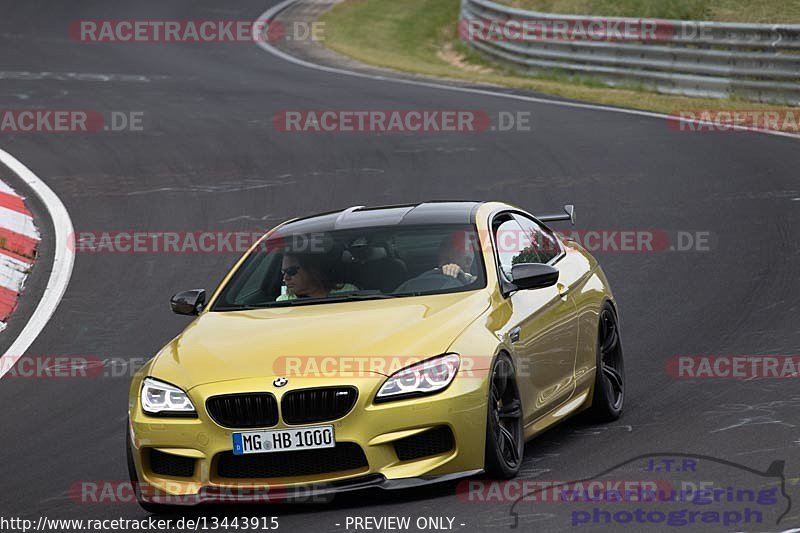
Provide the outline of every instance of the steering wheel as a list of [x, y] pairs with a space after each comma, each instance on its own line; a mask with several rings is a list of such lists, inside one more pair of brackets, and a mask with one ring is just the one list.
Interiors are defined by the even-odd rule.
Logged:
[[431, 291], [463, 287], [463, 284], [457, 279], [442, 273], [440, 269], [436, 268], [427, 271], [414, 278], [403, 283], [396, 290], [396, 292], [408, 292]]

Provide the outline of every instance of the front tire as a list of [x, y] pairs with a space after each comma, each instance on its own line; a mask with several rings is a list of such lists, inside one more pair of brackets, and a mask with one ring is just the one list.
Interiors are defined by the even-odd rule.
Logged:
[[511, 479], [517, 475], [522, 464], [524, 445], [521, 404], [514, 367], [511, 359], [506, 353], [501, 353], [494, 362], [490, 376], [485, 451], [485, 472], [493, 479]]
[[601, 310], [598, 328], [597, 349], [597, 362], [593, 397], [591, 407], [588, 412], [590, 420], [597, 422], [610, 422], [618, 419], [622, 412], [625, 394], [625, 384], [624, 361], [617, 314], [610, 304], [606, 303]]

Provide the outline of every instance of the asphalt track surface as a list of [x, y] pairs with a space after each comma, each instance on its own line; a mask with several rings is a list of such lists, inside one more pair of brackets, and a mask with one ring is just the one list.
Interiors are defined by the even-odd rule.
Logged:
[[[800, 398], [795, 380], [675, 380], [664, 371], [668, 358], [683, 354], [798, 354], [800, 330], [797, 326], [800, 225], [800, 151], [796, 140], [759, 134], [693, 134], [671, 130], [664, 120], [602, 111], [572, 109], [324, 73], [282, 61], [251, 44], [81, 44], [70, 41], [66, 25], [76, 19], [254, 19], [271, 5], [265, 1], [30, 2], [5, 2], [0, 9], [0, 104], [4, 107], [145, 111], [145, 132], [78, 134], [2, 134], [1, 145], [40, 176], [64, 201], [77, 231], [262, 230], [290, 217], [341, 207], [447, 199], [497, 199], [541, 213], [571, 202], [578, 206], [579, 229], [621, 229], [712, 232], [710, 252], [599, 253], [621, 308], [627, 372], [627, 406], [621, 421], [604, 427], [567, 422], [528, 444], [521, 478], [578, 479], [589, 477], [637, 455], [664, 452], [702, 453], [764, 470], [774, 460], [786, 460], [787, 490], [795, 497], [792, 511], [775, 530], [799, 526]], [[7, 378], [0, 380], [0, 513], [4, 516], [67, 518], [146, 517], [136, 504], [80, 505], [68, 496], [69, 487], [82, 480], [126, 481], [124, 441], [128, 377], [75, 380]], [[168, 311], [167, 297], [181, 289], [216, 286], [236, 254], [78, 254], [65, 299], [27, 354], [147, 358], [188, 323]], [[531, 112], [530, 132], [487, 132], [479, 134], [285, 134], [272, 128], [272, 114], [295, 108], [470, 109]], [[508, 529], [510, 504], [472, 504], [456, 497], [453, 484], [408, 492], [347, 495], [327, 505], [247, 508], [237, 514], [279, 515], [282, 529], [341, 530], [346, 516], [449, 515], [470, 528]], [[522, 508], [524, 529], [570, 529], [566, 522], [547, 522], [550, 509]], [[32, 76], [22, 72], [141, 75], [148, 81], [69, 79], [51, 74]], [[31, 294], [42, 284], [44, 264], [33, 273]]]

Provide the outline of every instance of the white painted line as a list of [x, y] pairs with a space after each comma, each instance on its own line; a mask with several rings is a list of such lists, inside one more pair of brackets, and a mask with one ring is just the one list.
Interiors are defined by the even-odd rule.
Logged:
[[[458, 92], [475, 94], [549, 105], [560, 107], [612, 112], [640, 116], [713, 127], [718, 127], [714, 123], [706, 121], [683, 119], [661, 113], [612, 107], [593, 104], [552, 100], [544, 98], [497, 92], [491, 90], [447, 85], [437, 83], [365, 73], [321, 65], [300, 59], [274, 47], [261, 36], [257, 30], [265, 21], [274, 19], [278, 14], [300, 0], [285, 0], [266, 11], [254, 22], [252, 34], [256, 44], [266, 51], [275, 56], [297, 65], [325, 72], [368, 79]], [[735, 125], [724, 125], [729, 129], [797, 139], [800, 139], [800, 134], [794, 134]]]
[[35, 240], [40, 240], [40, 235], [34, 224], [31, 216], [0, 206], [0, 227]]
[[70, 235], [74, 234], [73, 226], [67, 210], [56, 194], [39, 178], [23, 164], [6, 151], [0, 149], [0, 161], [4, 164], [30, 187], [43, 203], [52, 220], [55, 236], [53, 264], [47, 284], [38, 305], [23, 329], [2, 357], [3, 363], [0, 367], [0, 378], [11, 369], [18, 359], [23, 355], [38, 336], [55, 311], [65, 292], [72, 273], [74, 261], [74, 250], [69, 241]]

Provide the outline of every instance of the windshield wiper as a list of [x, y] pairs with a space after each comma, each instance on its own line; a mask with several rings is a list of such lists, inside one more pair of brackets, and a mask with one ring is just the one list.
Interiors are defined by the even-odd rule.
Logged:
[[360, 301], [378, 299], [386, 299], [397, 298], [393, 295], [380, 293], [338, 293], [333, 296], [322, 298], [299, 298], [271, 303], [269, 307], [283, 305], [299, 305], [321, 303], [327, 303], [349, 301]]
[[376, 293], [342, 293], [335, 296], [327, 298], [323, 300], [358, 300], [381, 299], [390, 299], [398, 297], [392, 294]]
[[384, 294], [378, 292], [376, 293], [337, 293], [333, 296], [322, 298], [299, 298], [265, 303], [257, 305], [248, 304], [239, 306], [214, 308], [213, 310], [222, 312], [233, 311], [255, 310], [276, 307], [281, 307], [322, 303], [328, 303], [350, 301], [360, 301], [380, 299], [389, 299], [401, 297], [398, 295]]
[[237, 311], [250, 310], [263, 309], [270, 306], [274, 302], [269, 302], [264, 304], [256, 305], [251, 305], [251, 304], [235, 306], [223, 307], [214, 307], [211, 311], [220, 312], [230, 312]]

